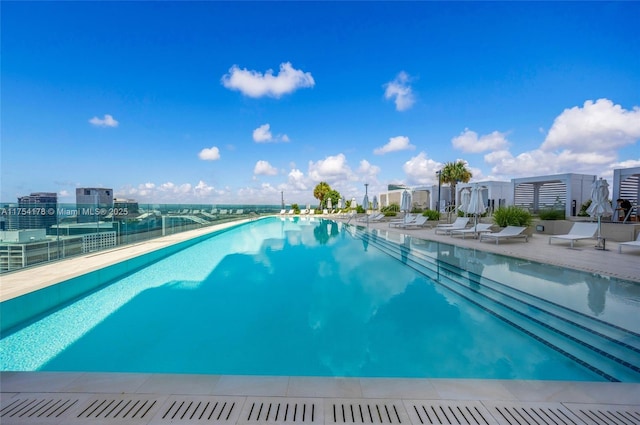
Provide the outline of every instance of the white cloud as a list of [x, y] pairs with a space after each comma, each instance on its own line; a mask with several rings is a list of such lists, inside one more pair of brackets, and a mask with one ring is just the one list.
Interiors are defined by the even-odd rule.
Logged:
[[298, 169], [293, 169], [289, 172], [287, 182], [292, 188], [296, 190], [307, 190], [307, 185], [305, 181], [305, 177], [303, 173]]
[[201, 179], [197, 184], [186, 183], [178, 184], [171, 182], [165, 182], [160, 184], [156, 184], [151, 182], [142, 183], [135, 186], [126, 186], [116, 191], [116, 197], [122, 197], [133, 198], [140, 202], [184, 203], [210, 202], [215, 197], [222, 195], [225, 191], [216, 190], [215, 187], [208, 184]]
[[260, 160], [255, 164], [254, 171], [254, 175], [271, 175], [269, 176], [277, 175], [278, 173], [277, 169], [271, 165], [268, 161]]
[[493, 166], [491, 171], [493, 175], [502, 179], [507, 179], [518, 177], [565, 173], [580, 173], [597, 175], [610, 164], [616, 160], [616, 156], [605, 152], [574, 152], [567, 150], [558, 153], [545, 151], [541, 149], [535, 149], [513, 156], [509, 151], [495, 151], [484, 156], [485, 162]]
[[410, 144], [409, 138], [405, 136], [397, 136], [390, 138], [388, 143], [383, 146], [379, 148], [374, 149], [374, 154], [378, 155], [382, 155], [390, 152], [406, 150], [414, 150], [415, 146]]
[[437, 177], [435, 173], [442, 168], [442, 163], [429, 159], [426, 153], [420, 152], [417, 156], [413, 157], [403, 165], [403, 170], [408, 178], [408, 184], [437, 184]]
[[[626, 110], [607, 99], [601, 99], [595, 102], [587, 100], [582, 107], [574, 107], [563, 111], [555, 120], [546, 138], [539, 148], [515, 155], [503, 148], [484, 155], [485, 162], [492, 166], [491, 172], [493, 177], [507, 180], [514, 177], [566, 173], [579, 173], [597, 175], [606, 177], [612, 173], [612, 164], [618, 163], [619, 149], [633, 144], [640, 140], [640, 108], [634, 107], [632, 111]], [[634, 159], [623, 163], [634, 163]]]
[[357, 170], [357, 174], [361, 180], [365, 180], [366, 183], [375, 184], [377, 181], [377, 177], [381, 170], [379, 166], [372, 165], [368, 161], [364, 159], [360, 161], [359, 166]]
[[104, 118], [101, 119], [96, 116], [87, 121], [90, 123], [95, 126], [100, 127], [117, 127], [119, 123], [118, 122], [118, 121], [114, 119], [112, 115], [106, 114], [105, 113]]
[[213, 186], [208, 185], [208, 184], [201, 180], [200, 180], [196, 186], [194, 188], [194, 194], [199, 198], [205, 198], [211, 196], [211, 195], [214, 191], [215, 190]]
[[257, 143], [280, 142], [288, 142], [290, 141], [289, 137], [285, 134], [281, 135], [273, 136], [270, 130], [270, 124], [267, 123], [260, 126], [253, 131], [253, 140]]
[[352, 172], [351, 168], [348, 166], [346, 158], [344, 154], [341, 153], [334, 156], [329, 156], [322, 160], [316, 161], [318, 162], [309, 161], [309, 170], [308, 174], [311, 179], [316, 182], [325, 181], [329, 182], [339, 180], [347, 180], [351, 178]]
[[212, 161], [220, 159], [220, 155], [219, 150], [218, 148], [214, 146], [214, 147], [202, 149], [198, 155], [201, 160], [207, 160]]
[[640, 108], [635, 106], [632, 111], [626, 110], [619, 105], [614, 105], [612, 101], [607, 99], [600, 99], [595, 102], [590, 100], [585, 102], [583, 107], [574, 107], [570, 109], [565, 109], [555, 120], [541, 148], [546, 151], [552, 151], [560, 149], [567, 149], [575, 152], [610, 151], [636, 143], [640, 138]]
[[272, 139], [272, 135], [270, 131], [270, 125], [268, 124], [264, 124], [257, 128], [253, 131], [253, 140], [258, 143], [263, 142], [269, 141]]
[[415, 98], [411, 86], [409, 85], [410, 79], [409, 75], [403, 71], [398, 74], [394, 80], [384, 85], [385, 89], [385, 100], [394, 99], [396, 110], [403, 111], [411, 108], [415, 102]]
[[240, 69], [236, 64], [230, 68], [229, 73], [224, 75], [221, 80], [224, 87], [233, 90], [237, 90], [246, 96], [257, 98], [266, 96], [278, 98], [285, 94], [289, 94], [300, 88], [314, 87], [315, 83], [311, 73], [294, 69], [289, 61], [280, 65], [279, 73], [274, 77], [273, 70], [268, 70], [263, 74], [259, 72], [245, 69]]
[[507, 148], [509, 144], [506, 138], [506, 134], [501, 132], [495, 131], [487, 135], [484, 135], [479, 138], [477, 133], [466, 128], [460, 135], [452, 139], [452, 143], [453, 147], [467, 153], [478, 153], [487, 151], [501, 150]]

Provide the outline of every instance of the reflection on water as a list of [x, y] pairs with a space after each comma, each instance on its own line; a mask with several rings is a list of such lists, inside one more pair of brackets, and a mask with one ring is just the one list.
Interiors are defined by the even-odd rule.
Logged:
[[[446, 264], [467, 268], [469, 272], [491, 277], [509, 271], [510, 260], [480, 252], [464, 252], [450, 245], [377, 232], [366, 241], [356, 236], [352, 227], [319, 218], [287, 218], [263, 219], [225, 232], [149, 266], [2, 340], [2, 370], [58, 370], [290, 375], [599, 380], [597, 376], [515, 329], [405, 265], [410, 250], [419, 250]], [[393, 238], [400, 261], [374, 248], [380, 239]], [[542, 282], [533, 270], [519, 274], [518, 285], [536, 287]], [[572, 278], [576, 283], [553, 283], [558, 288], [579, 287], [580, 279]], [[609, 298], [598, 313], [605, 315], [609, 306]]]

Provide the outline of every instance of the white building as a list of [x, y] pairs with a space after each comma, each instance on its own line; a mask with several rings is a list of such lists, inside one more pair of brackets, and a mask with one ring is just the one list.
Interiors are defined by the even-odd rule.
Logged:
[[514, 187], [512, 182], [496, 181], [482, 181], [484, 182], [464, 183], [458, 183], [456, 186], [456, 205], [461, 205], [461, 192], [467, 188], [472, 188], [477, 185], [480, 187], [483, 201], [484, 204], [491, 213], [500, 207], [514, 205]]
[[[613, 207], [615, 210], [617, 203], [617, 199], [626, 199], [636, 208], [632, 208], [629, 220], [632, 221], [637, 221], [639, 216], [638, 205], [640, 201], [640, 167], [632, 167], [634, 168], [618, 169], [614, 170], [613, 184], [611, 189], [612, 195]], [[620, 219], [619, 214], [614, 214], [614, 220]]]
[[596, 180], [596, 175], [572, 174], [563, 174], [521, 178], [512, 179], [514, 194], [514, 205], [526, 209], [536, 214], [542, 210], [549, 209], [564, 210], [566, 217], [576, 216], [580, 211], [581, 205], [591, 198], [592, 183]]

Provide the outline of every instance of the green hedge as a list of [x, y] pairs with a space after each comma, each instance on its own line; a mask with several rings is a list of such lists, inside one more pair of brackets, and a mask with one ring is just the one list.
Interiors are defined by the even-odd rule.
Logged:
[[493, 215], [493, 219], [495, 224], [501, 227], [512, 226], [529, 226], [532, 222], [532, 216], [530, 212], [521, 208], [514, 206], [509, 206], [505, 207], [501, 207], [496, 210]]

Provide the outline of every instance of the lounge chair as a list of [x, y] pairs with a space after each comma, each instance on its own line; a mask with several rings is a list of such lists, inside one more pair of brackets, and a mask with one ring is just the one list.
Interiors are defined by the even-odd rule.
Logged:
[[428, 220], [428, 217], [420, 215], [413, 220], [413, 221], [398, 225], [398, 227], [400, 227], [406, 229], [415, 228], [419, 228], [423, 227]]
[[378, 220], [382, 217], [384, 217], [384, 214], [380, 213], [372, 213], [364, 217], [357, 219], [358, 222], [376, 221]]
[[377, 217], [374, 217], [374, 218], [369, 221], [372, 221], [379, 222], [384, 220], [386, 217], [384, 213], [379, 213]]
[[287, 214], [288, 215], [293, 215], [295, 211], [293, 210], [295, 209], [290, 209]]
[[595, 238], [598, 228], [598, 223], [581, 223], [577, 222], [573, 224], [573, 225], [568, 234], [560, 235], [554, 235], [549, 237], [549, 245], [553, 239], [567, 240], [571, 242], [569, 243], [572, 249], [575, 241], [583, 239], [591, 239]]
[[440, 224], [436, 226], [435, 231], [436, 234], [451, 234], [452, 231], [465, 229], [468, 223], [469, 219], [468, 217], [458, 217], [453, 223], [449, 224]]
[[285, 211], [287, 210], [283, 209], [279, 211], [281, 212], [278, 214], [283, 215], [287, 212]]
[[439, 224], [435, 227], [437, 228], [441, 228], [442, 229], [455, 227], [460, 228], [460, 227], [465, 228], [469, 221], [469, 217], [457, 217], [455, 221], [453, 223], [447, 224]]
[[628, 246], [640, 248], [640, 232], [634, 241], [624, 242], [619, 243], [618, 249], [618, 253], [622, 253], [622, 247], [624, 246]]
[[389, 222], [389, 227], [394, 227], [414, 221], [417, 217], [417, 214], [415, 214], [407, 213], [403, 218], [399, 219], [391, 219]]
[[479, 241], [483, 241], [485, 239], [490, 239], [495, 240], [497, 245], [501, 239], [502, 240], [520, 238], [524, 238], [525, 242], [529, 241], [528, 240], [528, 235], [523, 233], [528, 227], [514, 226], [508, 226], [498, 232], [492, 233], [482, 233], [479, 237]]
[[464, 240], [467, 235], [472, 235], [475, 239], [479, 235], [483, 233], [489, 233], [491, 232], [490, 228], [494, 225], [492, 224], [483, 223], [479, 223], [473, 227], [462, 229], [452, 230], [450, 233], [451, 236], [462, 235]]
[[309, 215], [315, 215], [315, 209], [309, 209], [308, 212]]

